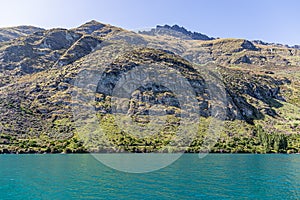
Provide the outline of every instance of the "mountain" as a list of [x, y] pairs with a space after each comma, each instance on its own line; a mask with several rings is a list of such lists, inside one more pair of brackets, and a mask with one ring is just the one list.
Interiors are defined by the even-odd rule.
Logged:
[[32, 26], [19, 26], [15, 27], [5, 28], [0, 28], [0, 42], [4, 42], [7, 41], [24, 36], [27, 36], [35, 32], [42, 31], [45, 29], [41, 28], [40, 28]]
[[177, 25], [169, 26], [170, 25], [165, 25], [163, 26], [157, 25], [156, 28], [152, 29], [149, 31], [139, 31], [140, 34], [153, 35], [151, 36], [158, 35], [165, 35], [172, 36], [187, 40], [187, 39], [194, 40], [212, 40], [215, 38], [211, 38], [206, 35], [200, 33], [194, 32], [189, 31], [184, 28]]
[[[179, 151], [198, 152], [207, 149], [212, 152], [283, 153], [300, 152], [299, 82], [300, 50], [291, 47], [253, 42], [243, 39], [215, 39], [199, 33], [193, 33], [179, 26], [158, 26], [150, 31], [137, 33], [92, 20], [76, 28], [64, 29], [59, 28], [47, 30], [36, 28], [26, 32], [22, 29], [24, 34], [15, 35], [0, 44], [0, 111], [0, 152], [4, 153], [115, 152], [175, 152]], [[17, 28], [1, 28], [2, 33], [21, 29]], [[217, 136], [211, 133], [215, 128], [219, 130]]]

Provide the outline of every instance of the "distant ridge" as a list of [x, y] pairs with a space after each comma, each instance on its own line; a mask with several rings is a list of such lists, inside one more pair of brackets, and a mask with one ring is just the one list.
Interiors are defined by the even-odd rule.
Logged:
[[42, 31], [45, 29], [41, 28], [32, 26], [18, 26], [14, 27], [0, 28], [0, 42], [3, 42], [8, 41], [12, 39], [15, 39], [22, 36], [26, 36], [38, 31]]
[[162, 26], [158, 25], [154, 28], [149, 31], [139, 31], [140, 34], [151, 35], [167, 35], [175, 37], [178, 37], [182, 39], [201, 40], [212, 40], [215, 38], [207, 37], [209, 36], [197, 32], [193, 32], [189, 31], [183, 27], [181, 27], [177, 25], [169, 26], [171, 25], [166, 25]]
[[276, 43], [271, 43], [265, 42], [261, 40], [253, 40], [252, 42], [256, 44], [269, 46], [273, 46], [284, 47], [289, 48], [300, 49], [300, 45], [292, 45], [292, 46], [284, 44]]
[[[166, 35], [176, 37], [181, 39], [190, 40], [212, 40], [217, 39], [219, 38], [210, 37], [204, 34], [198, 32], [194, 32], [190, 31], [183, 27], [176, 24], [172, 26], [165, 24], [167, 25], [157, 25], [156, 28], [152, 28], [151, 30], [147, 31], [139, 31], [138, 33], [146, 35], [149, 35], [153, 36], [158, 35]], [[273, 43], [265, 42], [261, 40], [252, 40], [251, 42], [255, 44], [267, 46], [273, 46], [284, 47], [289, 48], [300, 49], [300, 45], [289, 45], [278, 43]]]

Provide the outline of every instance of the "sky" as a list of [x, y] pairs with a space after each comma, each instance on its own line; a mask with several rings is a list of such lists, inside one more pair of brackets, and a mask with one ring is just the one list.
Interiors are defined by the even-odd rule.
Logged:
[[192, 0], [25, 0], [0, 0], [0, 27], [4, 27], [20, 25], [32, 25], [47, 28], [61, 27], [64, 28], [72, 28], [91, 20], [95, 20], [131, 30], [148, 28], [166, 24], [172, 25], [176, 24], [183, 26], [189, 30], [206, 34], [211, 37], [232, 38], [242, 38], [251, 40], [258, 39], [268, 42], [272, 42], [293, 45], [300, 44], [300, 1], [296, 0]]

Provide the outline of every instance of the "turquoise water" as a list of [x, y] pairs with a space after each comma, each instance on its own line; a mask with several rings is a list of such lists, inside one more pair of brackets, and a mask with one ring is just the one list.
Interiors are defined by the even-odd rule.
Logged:
[[300, 199], [300, 155], [268, 155], [224, 154], [211, 154], [201, 160], [196, 154], [186, 154], [171, 165], [158, 171], [142, 174], [131, 174], [113, 170], [100, 163], [88, 154], [83, 155], [0, 155], [0, 199], [98, 199]]

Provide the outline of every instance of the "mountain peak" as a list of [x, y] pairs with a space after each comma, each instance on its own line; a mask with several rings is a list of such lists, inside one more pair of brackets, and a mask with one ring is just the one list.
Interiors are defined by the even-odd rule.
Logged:
[[103, 26], [103, 23], [101, 23], [96, 20], [93, 20], [89, 21], [85, 23], [82, 25], [80, 26], [89, 25], [98, 25], [102, 24]]
[[106, 25], [95, 20], [91, 20], [91, 21], [85, 23], [77, 28], [75, 29], [79, 32], [83, 32], [87, 34], [90, 34], [97, 30], [101, 29], [106, 26]]
[[176, 24], [172, 26], [168, 25], [166, 25], [160, 26], [162, 25], [157, 25], [156, 28], [154, 28], [149, 31], [140, 31], [139, 33], [143, 34], [152, 35], [171, 35], [169, 36], [177, 37], [182, 39], [195, 40], [212, 40], [215, 38], [207, 37], [209, 36], [197, 32], [193, 32], [189, 31], [183, 27], [180, 26]]

